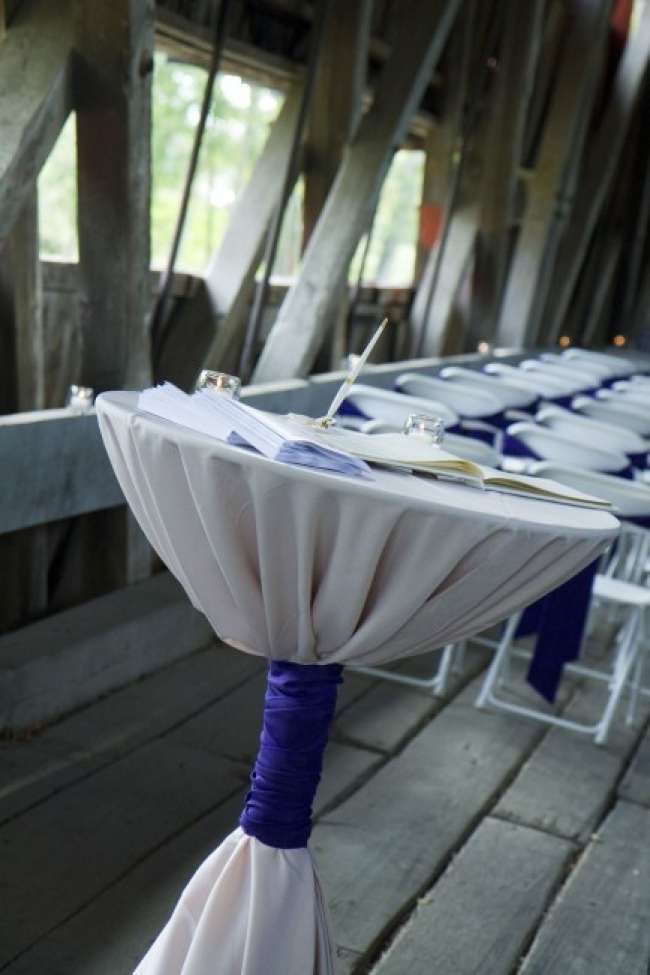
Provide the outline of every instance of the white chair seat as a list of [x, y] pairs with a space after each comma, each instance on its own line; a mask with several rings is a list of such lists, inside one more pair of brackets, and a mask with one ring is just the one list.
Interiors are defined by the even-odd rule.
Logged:
[[396, 387], [409, 396], [438, 400], [446, 404], [462, 417], [477, 418], [496, 414], [502, 412], [502, 405], [498, 397], [489, 391], [468, 384], [454, 383], [435, 377], [426, 376], [416, 373], [404, 373], [397, 377]]
[[485, 373], [463, 367], [445, 367], [440, 373], [443, 379], [470, 385], [474, 388], [480, 388], [490, 393], [498, 399], [502, 410], [513, 408], [525, 408], [534, 403], [537, 397], [534, 393], [525, 390], [489, 375]]
[[630, 429], [644, 437], [650, 435], [650, 411], [642, 408], [634, 409], [618, 403], [614, 403], [611, 399], [605, 399], [586, 396], [580, 396], [575, 398], [572, 404], [573, 408], [580, 412], [591, 416], [602, 421], [619, 426], [624, 429]]
[[409, 396], [390, 390], [359, 384], [352, 387], [345, 401], [350, 403], [368, 418], [384, 420], [401, 428], [410, 414], [416, 413], [440, 416], [445, 426], [455, 426], [459, 419], [457, 413], [445, 403], [430, 398], [426, 399]]
[[650, 589], [633, 583], [605, 575], [599, 574], [594, 580], [593, 593], [596, 597], [613, 601], [622, 604], [644, 608], [650, 607]]
[[543, 397], [553, 398], [561, 396], [570, 395], [574, 390], [573, 384], [568, 384], [563, 380], [545, 376], [540, 373], [528, 372], [503, 363], [489, 363], [484, 368], [484, 372], [508, 384]]
[[622, 357], [600, 353], [590, 350], [573, 347], [565, 350], [561, 353], [562, 357], [571, 360], [581, 360], [601, 362], [610, 368], [612, 376], [620, 376], [629, 375], [637, 371], [639, 367], [637, 365]]
[[638, 434], [595, 419], [588, 416], [576, 414], [568, 410], [549, 404], [541, 407], [535, 417], [536, 422], [548, 427], [564, 437], [581, 439], [591, 445], [622, 451], [627, 454], [649, 452], [650, 444]]
[[583, 468], [588, 470], [614, 472], [625, 470], [629, 465], [629, 461], [625, 454], [620, 451], [608, 450], [578, 442], [573, 439], [563, 436], [548, 428], [534, 423], [515, 423], [508, 427], [507, 433], [522, 442], [540, 458], [564, 465]]

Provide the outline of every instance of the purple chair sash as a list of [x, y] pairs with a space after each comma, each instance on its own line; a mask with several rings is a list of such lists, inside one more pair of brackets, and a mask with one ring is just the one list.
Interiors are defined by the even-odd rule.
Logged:
[[556, 405], [566, 409], [571, 409], [572, 402], [575, 394], [571, 394], [554, 396], [555, 397], [549, 397], [548, 401]]
[[305, 665], [280, 661], [271, 661], [268, 673], [260, 747], [251, 778], [251, 785], [239, 823], [245, 833], [274, 848], [287, 849], [306, 847], [311, 830], [311, 815], [313, 799], [321, 776], [323, 756], [335, 707], [338, 686], [342, 680], [342, 666], [337, 664]]
[[525, 609], [516, 632], [514, 639], [537, 632], [535, 648], [527, 676], [528, 682], [547, 700], [553, 704], [565, 664], [578, 658], [582, 642], [590, 601], [591, 591], [599, 560], [597, 559], [562, 585]]
[[[525, 609], [514, 638], [538, 633], [536, 645], [527, 676], [528, 682], [552, 704], [555, 698], [565, 664], [577, 659], [580, 653], [590, 603], [592, 586], [599, 560], [595, 560], [579, 573], [562, 585]], [[626, 516], [624, 520], [641, 528], [650, 529], [650, 516]]]

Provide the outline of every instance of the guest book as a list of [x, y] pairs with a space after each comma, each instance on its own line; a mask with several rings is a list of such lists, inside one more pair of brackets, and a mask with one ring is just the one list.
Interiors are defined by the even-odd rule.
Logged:
[[380, 465], [468, 484], [477, 488], [535, 497], [550, 501], [607, 509], [611, 503], [548, 479], [504, 472], [456, 456], [423, 438], [395, 433], [371, 435], [332, 426], [323, 426], [316, 420], [294, 414], [282, 415], [262, 411], [228, 397], [201, 390], [189, 395], [169, 383], [145, 390], [139, 395], [138, 408], [217, 439], [258, 452], [274, 460], [351, 476], [372, 477], [372, 465]]

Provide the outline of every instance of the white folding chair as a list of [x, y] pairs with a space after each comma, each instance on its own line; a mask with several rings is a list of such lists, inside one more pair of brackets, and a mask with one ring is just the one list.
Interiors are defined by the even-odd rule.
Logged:
[[554, 405], [549, 404], [541, 406], [535, 417], [536, 422], [548, 427], [562, 436], [574, 439], [592, 446], [601, 446], [608, 450], [617, 450], [629, 454], [639, 454], [650, 451], [650, 443], [638, 434], [595, 419], [585, 415], [581, 415]]
[[416, 413], [425, 414], [434, 414], [440, 417], [446, 427], [458, 425], [459, 419], [457, 413], [447, 404], [438, 400], [420, 398], [377, 387], [355, 384], [351, 388], [344, 402], [351, 405], [364, 420], [379, 418], [391, 423], [401, 429], [410, 414]]
[[634, 408], [611, 399], [587, 396], [576, 396], [572, 403], [572, 409], [607, 423], [613, 424], [624, 429], [629, 429], [645, 437], [650, 435], [650, 411], [641, 407]]
[[643, 367], [640, 361], [643, 357], [640, 357], [638, 362], [623, 355], [611, 355], [577, 347], [572, 347], [562, 351], [561, 356], [569, 360], [581, 360], [601, 362], [610, 368], [612, 376], [621, 376], [633, 374]]
[[520, 369], [504, 363], [495, 362], [484, 365], [484, 372], [500, 380], [529, 392], [533, 395], [549, 399], [571, 395], [575, 390], [575, 385], [562, 379]]
[[528, 359], [520, 362], [520, 368], [524, 371], [531, 372], [535, 375], [553, 377], [571, 383], [575, 392], [581, 392], [600, 386], [600, 380], [587, 372], [583, 372], [580, 368], [567, 365], [567, 367], [558, 366], [535, 359]]
[[563, 465], [579, 467], [588, 470], [616, 473], [626, 470], [629, 466], [629, 460], [625, 454], [619, 450], [606, 450], [601, 447], [585, 443], [563, 435], [537, 423], [519, 422], [507, 427], [507, 434], [519, 441], [535, 454], [536, 458], [529, 460], [516, 456], [516, 464], [511, 464], [507, 455], [504, 457], [503, 468], [514, 467], [522, 468], [529, 472], [537, 459], [545, 459]]
[[497, 398], [500, 404], [501, 410], [518, 409], [526, 409], [533, 405], [538, 398], [536, 394], [517, 386], [480, 371], [458, 366], [450, 366], [441, 370], [440, 375], [443, 379], [469, 386], [475, 389], [482, 389], [490, 393]]
[[[650, 689], [642, 687], [644, 661], [647, 647], [646, 618], [650, 602], [650, 589], [641, 583], [646, 570], [650, 551], [650, 532], [623, 523], [621, 540], [604, 571], [596, 575], [592, 591], [593, 603], [613, 607], [623, 614], [614, 649], [612, 665], [609, 669], [575, 663], [566, 663], [564, 671], [579, 677], [599, 681], [608, 685], [608, 696], [599, 720], [594, 723], [579, 722], [505, 698], [499, 692], [513, 656], [531, 656], [515, 645], [514, 637], [523, 613], [516, 613], [507, 623], [476, 702], [478, 707], [493, 707], [593, 736], [597, 745], [605, 742], [619, 703], [626, 688], [630, 691], [627, 718], [628, 723], [634, 722], [639, 695], [650, 695]], [[650, 516], [650, 493], [647, 488], [629, 481], [592, 471], [540, 461], [532, 469], [532, 474], [552, 478], [568, 485], [611, 501], [621, 517]]]

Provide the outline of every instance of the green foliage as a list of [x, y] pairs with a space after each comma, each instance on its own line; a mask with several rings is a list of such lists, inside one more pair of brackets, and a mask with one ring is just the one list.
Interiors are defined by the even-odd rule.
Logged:
[[[223, 237], [235, 201], [245, 185], [281, 106], [282, 96], [277, 92], [247, 82], [234, 75], [220, 75], [215, 83], [212, 108], [204, 136], [177, 265], [178, 269], [202, 275], [210, 256]], [[169, 251], [207, 75], [203, 69], [169, 60], [165, 55], [156, 54], [153, 94], [151, 238], [152, 266], [163, 267]], [[422, 153], [402, 151], [396, 153], [381, 194], [369, 257], [363, 278], [387, 286], [407, 285], [412, 279], [417, 231], [417, 217], [423, 166]], [[39, 178], [39, 201], [41, 251], [44, 258], [77, 261], [75, 125], [70, 118]], [[300, 179], [287, 208], [273, 276], [293, 277], [299, 264], [303, 229], [302, 216], [303, 184]]]

